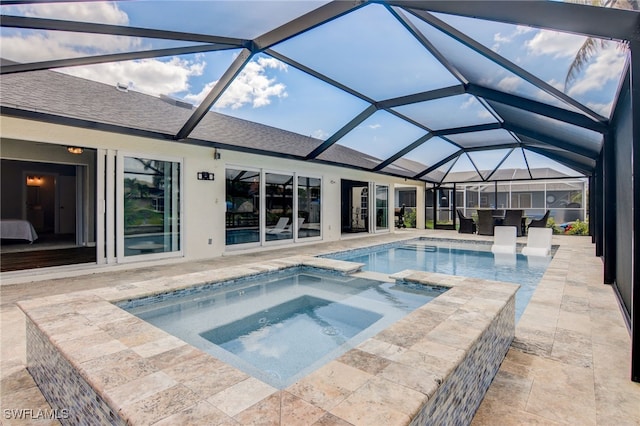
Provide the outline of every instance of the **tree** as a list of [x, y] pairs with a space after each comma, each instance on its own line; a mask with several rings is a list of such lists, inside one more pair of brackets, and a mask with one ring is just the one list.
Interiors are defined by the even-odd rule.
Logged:
[[[608, 40], [598, 39], [589, 36], [578, 51], [567, 72], [565, 80], [565, 92], [590, 60], [598, 51], [606, 46]], [[640, 10], [640, 5], [637, 0], [576, 0], [572, 2], [594, 6], [616, 8], [632, 10]], [[626, 44], [622, 48], [629, 48]]]

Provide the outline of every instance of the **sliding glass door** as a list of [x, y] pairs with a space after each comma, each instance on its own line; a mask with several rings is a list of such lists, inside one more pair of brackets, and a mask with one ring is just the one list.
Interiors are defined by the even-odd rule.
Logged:
[[298, 211], [298, 238], [303, 238], [320, 237], [321, 233], [321, 178], [298, 176], [298, 206], [297, 204]]
[[260, 244], [260, 188], [261, 176], [259, 171], [239, 168], [235, 169], [226, 169], [226, 245], [249, 244]]
[[119, 223], [120, 235], [118, 247], [119, 258], [126, 257], [164, 253], [181, 253], [181, 233], [180, 224], [181, 212], [180, 183], [181, 163], [177, 161], [123, 155], [119, 157], [122, 173], [119, 182], [119, 191], [122, 204]]
[[226, 245], [247, 247], [280, 242], [292, 242], [300, 239], [321, 238], [321, 178], [259, 170], [254, 170], [239, 167], [226, 169]]
[[265, 210], [266, 214], [265, 223], [265, 241], [284, 240], [292, 240], [294, 236], [293, 209], [294, 202], [293, 197], [293, 175], [288, 175], [273, 173], [265, 173]]
[[388, 186], [376, 185], [376, 206], [375, 227], [376, 231], [389, 230], [388, 218], [389, 206], [388, 202], [389, 194], [389, 190]]

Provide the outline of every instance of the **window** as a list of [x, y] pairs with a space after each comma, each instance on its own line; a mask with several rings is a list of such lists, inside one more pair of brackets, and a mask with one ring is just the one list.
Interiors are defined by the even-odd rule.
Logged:
[[511, 193], [511, 208], [518, 209], [523, 209], [532, 208], [532, 197], [531, 193]]
[[404, 205], [407, 207], [417, 207], [416, 200], [416, 192], [415, 188], [410, 190], [398, 190], [398, 206]]

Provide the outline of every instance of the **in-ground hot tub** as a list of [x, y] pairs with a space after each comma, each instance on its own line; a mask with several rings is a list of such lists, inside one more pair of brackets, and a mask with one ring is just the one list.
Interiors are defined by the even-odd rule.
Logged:
[[514, 297], [517, 285], [421, 272], [404, 271], [392, 277], [396, 280], [449, 287], [448, 291], [319, 368], [280, 390], [198, 349], [119, 308], [111, 303], [160, 294], [209, 282], [223, 282], [269, 271], [299, 266], [330, 268], [351, 272], [360, 266], [347, 262], [306, 257], [295, 257], [267, 263], [167, 278], [163, 281], [145, 282], [20, 302], [20, 306], [27, 316], [27, 347], [28, 369], [54, 409], [68, 409], [70, 422], [101, 422], [115, 424], [173, 424], [180, 423], [205, 424], [233, 420], [246, 424], [258, 419], [281, 424], [343, 420], [353, 424], [420, 424], [470, 421], [506, 353], [514, 335]]
[[162, 295], [137, 299], [117, 304], [123, 309], [194, 346], [279, 389], [283, 389], [387, 327], [444, 292], [445, 288], [405, 282], [401, 283], [385, 282], [302, 267], [296, 267], [226, 283], [216, 283]]

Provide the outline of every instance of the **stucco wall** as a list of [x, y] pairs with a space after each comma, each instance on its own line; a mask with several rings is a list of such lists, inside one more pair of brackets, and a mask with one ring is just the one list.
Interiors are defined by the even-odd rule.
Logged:
[[[60, 146], [74, 145], [97, 149], [97, 161], [104, 161], [104, 154], [108, 157], [121, 153], [128, 155], [172, 157], [183, 160], [183, 185], [181, 194], [185, 206], [181, 220], [184, 241], [184, 257], [191, 259], [197, 259], [221, 256], [225, 251], [225, 166], [258, 168], [273, 172], [297, 172], [322, 178], [322, 234], [325, 241], [340, 239], [340, 178], [366, 181], [389, 185], [389, 217], [393, 219], [394, 185], [416, 185], [418, 206], [424, 202], [424, 183], [360, 171], [321, 164], [219, 149], [220, 159], [214, 159], [214, 148], [198, 146], [167, 140], [158, 140], [94, 130], [76, 128], [3, 116], [0, 120], [2, 143], [2, 158], [8, 158], [54, 160], [53, 151], [58, 155], [68, 155]], [[215, 173], [215, 181], [197, 180], [197, 174], [200, 170]], [[98, 192], [95, 205], [100, 206], [104, 203], [106, 211], [116, 207], [104, 202], [104, 195]], [[424, 226], [424, 209], [418, 208], [418, 224]], [[90, 181], [90, 190], [95, 192], [95, 182]], [[38, 145], [24, 143], [28, 141], [43, 143]]]

